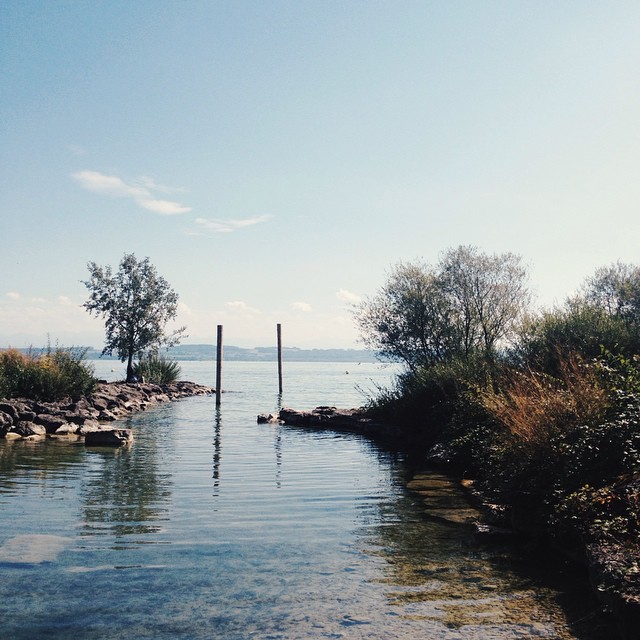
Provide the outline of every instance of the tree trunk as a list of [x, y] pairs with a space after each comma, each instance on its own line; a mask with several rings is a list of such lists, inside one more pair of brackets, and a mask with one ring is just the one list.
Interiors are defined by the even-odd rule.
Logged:
[[134, 355], [132, 351], [130, 351], [128, 356], [127, 369], [126, 382], [133, 382], [134, 375], [133, 368], [133, 355]]

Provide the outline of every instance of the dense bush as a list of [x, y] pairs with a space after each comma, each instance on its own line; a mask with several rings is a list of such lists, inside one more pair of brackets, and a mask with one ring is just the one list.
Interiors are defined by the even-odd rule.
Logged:
[[380, 417], [418, 433], [427, 440], [435, 441], [446, 431], [450, 438], [452, 426], [457, 422], [461, 422], [459, 414], [478, 408], [467, 401], [468, 396], [478, 388], [490, 385], [497, 365], [479, 355], [465, 357], [453, 358], [444, 363], [407, 370], [396, 377], [395, 385], [391, 388], [380, 389], [378, 395], [370, 404], [369, 409]]
[[181, 374], [181, 369], [177, 362], [163, 357], [156, 354], [148, 354], [142, 357], [138, 363], [134, 364], [133, 370], [137, 379], [156, 384], [164, 384], [176, 382]]
[[587, 359], [599, 357], [603, 349], [612, 352], [628, 355], [640, 352], [640, 332], [623, 317], [611, 315], [607, 310], [581, 298], [572, 298], [562, 307], [529, 316], [520, 326], [518, 339], [511, 352], [512, 358], [517, 365], [529, 367], [553, 375], [561, 375], [562, 361], [568, 353], [578, 354]]
[[13, 348], [0, 352], [0, 395], [5, 398], [22, 397], [46, 401], [56, 401], [67, 397], [76, 398], [89, 394], [94, 390], [96, 383], [91, 366], [85, 360], [86, 349], [66, 348], [57, 347], [53, 350], [50, 346], [40, 352], [30, 350], [27, 354]]

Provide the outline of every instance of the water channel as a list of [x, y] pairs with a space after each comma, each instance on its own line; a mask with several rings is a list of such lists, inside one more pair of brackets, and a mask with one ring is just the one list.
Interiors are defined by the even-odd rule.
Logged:
[[[164, 405], [126, 420], [135, 433], [135, 444], [124, 449], [85, 448], [82, 443], [48, 441], [39, 443], [0, 442], [0, 638], [111, 639], [115, 638], [273, 640], [337, 638], [479, 640], [533, 638], [600, 640], [616, 637], [599, 616], [584, 579], [557, 561], [550, 572], [516, 548], [478, 542], [466, 521], [475, 516], [454, 483], [438, 473], [424, 471], [411, 455], [387, 451], [360, 437], [255, 423], [257, 413], [275, 410], [280, 403], [302, 409], [324, 404], [353, 406], [363, 401], [360, 389], [389, 378], [389, 372], [370, 365], [296, 363], [288, 367], [283, 399], [275, 396], [273, 363], [230, 363], [221, 407], [217, 410], [212, 398], [200, 397]], [[210, 384], [210, 365], [191, 363], [184, 367], [185, 378]]]

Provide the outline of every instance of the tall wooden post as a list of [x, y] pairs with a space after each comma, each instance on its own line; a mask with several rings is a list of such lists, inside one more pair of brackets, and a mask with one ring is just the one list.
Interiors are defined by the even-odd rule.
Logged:
[[282, 368], [282, 346], [281, 325], [279, 322], [277, 325], [277, 343], [278, 365], [278, 374], [279, 388], [279, 392], [281, 395], [283, 391]]
[[218, 407], [221, 403], [222, 383], [222, 371], [223, 349], [223, 325], [217, 325], [217, 343], [216, 376], [216, 404]]

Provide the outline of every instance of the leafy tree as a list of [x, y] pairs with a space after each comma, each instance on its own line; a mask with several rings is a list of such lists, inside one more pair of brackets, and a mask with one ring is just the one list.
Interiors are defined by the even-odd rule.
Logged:
[[373, 298], [366, 300], [357, 307], [354, 314], [364, 344], [377, 351], [383, 358], [402, 361], [412, 370], [422, 366], [430, 367], [457, 358], [466, 358], [479, 353], [488, 358], [492, 356], [498, 343], [510, 336], [515, 323], [527, 303], [526, 271], [515, 254], [485, 255], [476, 248], [462, 246], [446, 252], [436, 268], [420, 263], [399, 264], [393, 268], [386, 283]]
[[618, 262], [608, 266], [597, 269], [592, 277], [588, 278], [578, 294], [568, 298], [563, 305], [528, 317], [521, 325], [516, 346], [513, 352], [517, 362], [540, 369], [553, 375], [558, 373], [558, 361], [571, 352], [588, 359], [599, 357], [603, 351], [630, 356], [640, 353], [640, 267], [629, 264]]
[[640, 324], [640, 267], [625, 263], [618, 262], [610, 266], [597, 269], [593, 277], [588, 279], [584, 288], [584, 297], [588, 302], [601, 308], [613, 317], [620, 318], [637, 328]]
[[608, 313], [606, 309], [591, 303], [580, 295], [567, 300], [563, 306], [528, 316], [519, 327], [519, 334], [512, 355], [516, 364], [528, 366], [552, 375], [559, 374], [559, 364], [568, 353], [578, 354], [586, 359], [598, 358], [603, 350], [630, 355], [637, 352], [639, 345], [638, 335], [623, 318]]
[[492, 355], [498, 342], [511, 336], [516, 321], [524, 310], [529, 300], [529, 295], [526, 284], [527, 274], [520, 257], [511, 253], [487, 255], [472, 246], [461, 246], [445, 253], [440, 263], [441, 285], [450, 302], [452, 316], [459, 335], [459, 349], [465, 356], [480, 349], [487, 357]]
[[355, 319], [359, 326], [364, 344], [379, 353], [382, 358], [402, 361], [412, 369], [422, 365], [433, 365], [444, 360], [454, 347], [454, 337], [449, 317], [450, 309], [441, 289], [436, 272], [422, 263], [400, 263], [393, 268], [385, 285], [381, 288], [376, 296], [363, 302], [355, 311]]
[[162, 346], [172, 346], [178, 343], [183, 336], [185, 326], [165, 336], [165, 328], [168, 322], [176, 317], [178, 296], [150, 262], [148, 258], [138, 261], [134, 254], [125, 254], [120, 262], [118, 271], [114, 275], [110, 266], [102, 267], [93, 262], [88, 263], [90, 279], [83, 282], [90, 292], [90, 298], [83, 306], [92, 314], [104, 317], [106, 334], [103, 355], [116, 353], [122, 362], [127, 362], [127, 382], [134, 379], [133, 358], [147, 349], [156, 349]]

